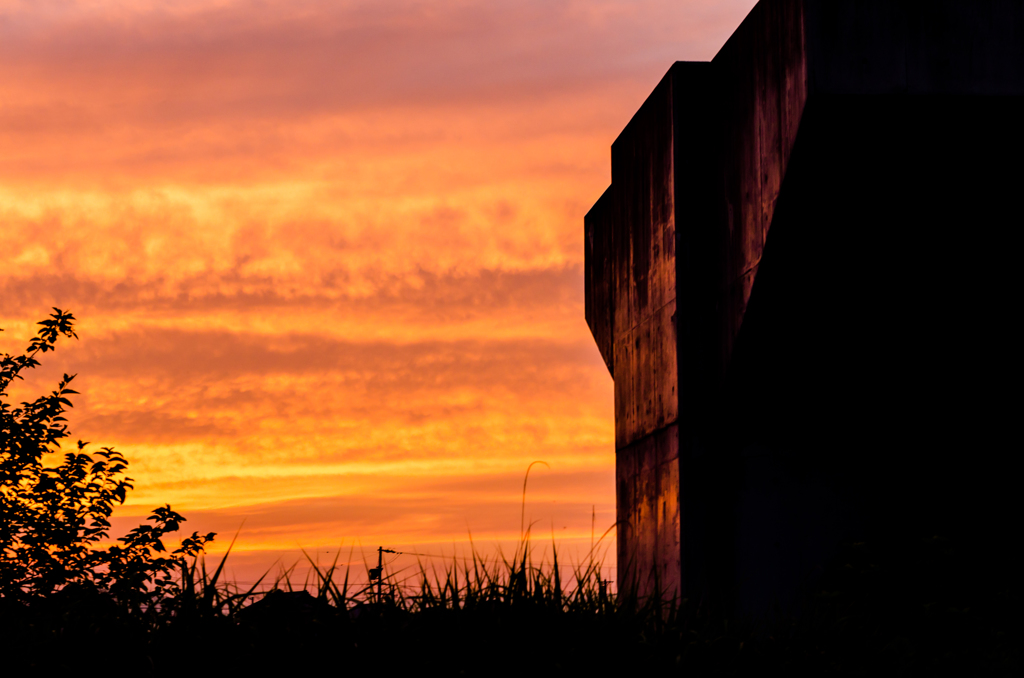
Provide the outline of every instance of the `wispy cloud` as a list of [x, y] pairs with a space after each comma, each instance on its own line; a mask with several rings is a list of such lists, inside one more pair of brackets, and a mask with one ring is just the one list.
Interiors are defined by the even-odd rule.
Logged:
[[709, 59], [754, 1], [563, 1], [183, 2], [0, 0], [0, 294], [4, 300], [0, 349], [17, 350], [50, 306], [69, 308], [80, 318], [80, 342], [65, 344], [21, 390], [41, 389], [60, 371], [77, 372], [81, 391], [70, 424], [75, 435], [126, 451], [137, 487], [125, 517], [168, 501], [192, 515], [187, 528], [231, 533], [245, 515], [247, 548], [268, 552], [341, 539], [461, 540], [468, 527], [499, 540], [515, 536], [523, 471], [536, 458], [552, 464], [531, 480], [532, 515], [575, 539], [590, 533], [591, 507], [607, 519], [614, 515], [612, 383], [583, 322], [582, 217], [609, 182], [609, 144], [674, 59]]

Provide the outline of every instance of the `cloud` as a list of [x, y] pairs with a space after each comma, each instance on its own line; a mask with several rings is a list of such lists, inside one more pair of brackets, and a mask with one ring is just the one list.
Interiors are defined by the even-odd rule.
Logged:
[[606, 521], [614, 518], [612, 384], [583, 320], [582, 217], [609, 182], [609, 145], [674, 59], [709, 59], [753, 4], [753, 0], [655, 0], [265, 1], [0, 0], [0, 293], [4, 301], [0, 349], [19, 350], [52, 305], [76, 312], [80, 342], [63, 342], [15, 394], [35, 395], [66, 371], [79, 373], [71, 431], [96, 445], [115, 445], [129, 457], [136, 488], [118, 521], [168, 501], [191, 516], [187, 528], [232, 533], [244, 514], [254, 563], [296, 546], [356, 537], [381, 543], [462, 539], [466, 527], [499, 540], [517, 536], [522, 473], [531, 461], [544, 458], [553, 468], [531, 476], [528, 508], [582, 540], [589, 534], [591, 505]]
[[289, 2], [231, 2], [175, 9], [164, 4], [58, 3], [47, 13], [33, 5], [8, 8], [0, 25], [0, 159], [0, 176], [12, 182], [60, 177], [78, 182], [130, 182], [141, 173], [205, 182], [306, 168], [318, 154], [407, 152], [425, 144], [456, 146], [483, 137], [491, 148], [500, 137], [514, 144], [558, 129], [599, 132], [603, 148], [674, 60], [710, 57], [752, 2], [535, 2], [467, 2], [443, 4], [412, 1], [357, 3]]
[[[190, 442], [227, 446], [249, 460], [267, 455], [260, 448], [286, 448], [293, 462], [412, 457], [463, 456], [479, 445], [488, 449], [515, 441], [523, 446], [581, 444], [578, 435], [609, 409], [607, 385], [595, 393], [595, 387], [608, 380], [589, 342], [559, 343], [535, 340], [476, 340], [409, 344], [357, 343], [314, 336], [246, 337], [223, 333], [143, 332], [83, 344], [81, 352], [71, 352], [61, 365], [82, 375], [76, 383], [84, 393], [74, 417], [76, 432], [121, 445], [172, 445]], [[326, 438], [312, 451], [301, 441]]]
[[[614, 521], [614, 513], [604, 506], [598, 515], [590, 497], [609, 490], [613, 477], [604, 472], [536, 468], [529, 481], [525, 504], [522, 495], [523, 468], [507, 474], [479, 474], [469, 477], [448, 478], [398, 477], [375, 485], [371, 491], [330, 496], [313, 496], [266, 503], [235, 505], [220, 509], [191, 509], [185, 530], [216, 531], [222, 536], [234, 533], [244, 521], [240, 548], [293, 548], [297, 545], [333, 544], [386, 537], [388, 541], [423, 542], [455, 539], [462, 541], [467, 529], [481, 539], [515, 538], [519, 535], [521, 515], [525, 516], [526, 524], [535, 523], [534, 531], [545, 535], [555, 523], [560, 536], [588, 536], [593, 526], [599, 537]], [[135, 503], [114, 522], [114, 532], [129, 530], [150, 507]], [[334, 477], [339, 490], [346, 487], [344, 478]]]
[[597, 2], [540, 0], [437, 3], [414, 0], [392, 0], [388, 2], [239, 2], [199, 5], [185, 11], [161, 4], [130, 6], [103, 3], [65, 5], [43, 15], [37, 8], [7, 9], [2, 35], [8, 73], [38, 80], [43, 72], [67, 95], [108, 105], [145, 101], [158, 116], [194, 118], [210, 112], [229, 112], [234, 118], [263, 114], [293, 116], [355, 107], [454, 101], [510, 100], [634, 76], [639, 69], [680, 59], [710, 58], [752, 2]]
[[[300, 280], [290, 289], [279, 277], [246, 275], [238, 270], [204, 272], [175, 279], [139, 277], [112, 281], [88, 277], [84, 272], [34, 271], [25, 277], [0, 279], [0, 288], [7, 312], [31, 318], [54, 306], [73, 310], [84, 324], [80, 333], [88, 344], [116, 332], [125, 335], [151, 329], [152, 340], [164, 342], [182, 331], [220, 332], [269, 337], [285, 334], [311, 333], [361, 342], [385, 339], [396, 343], [444, 340], [563, 337], [584, 330], [582, 272], [579, 266], [528, 271], [483, 271], [465, 275], [443, 275], [424, 270], [390, 273], [376, 272], [365, 287], [352, 288], [347, 271], [326, 271], [312, 281]], [[5, 339], [13, 341], [17, 337], [9, 332]]]

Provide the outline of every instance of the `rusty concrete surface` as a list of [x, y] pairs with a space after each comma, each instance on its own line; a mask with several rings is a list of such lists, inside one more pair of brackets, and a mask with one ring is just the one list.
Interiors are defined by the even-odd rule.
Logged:
[[675, 63], [612, 145], [612, 183], [585, 218], [586, 318], [615, 384], [619, 589], [714, 599], [735, 611], [763, 611], [774, 601], [794, 601], [842, 540], [869, 530], [895, 530], [965, 515], [997, 515], [992, 502], [1006, 495], [998, 480], [980, 478], [977, 466], [945, 462], [963, 448], [997, 450], [995, 440], [1010, 433], [1005, 403], [993, 396], [1020, 375], [1005, 360], [1012, 346], [1004, 309], [1018, 304], [1015, 255], [1024, 220], [1015, 196], [1024, 180], [1024, 0], [943, 0], [938, 2], [863, 0], [764, 0], [757, 5], [710, 63]]

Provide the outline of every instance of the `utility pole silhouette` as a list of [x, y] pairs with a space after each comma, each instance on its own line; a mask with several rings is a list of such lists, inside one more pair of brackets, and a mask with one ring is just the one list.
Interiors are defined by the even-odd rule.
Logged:
[[377, 594], [378, 603], [382, 603], [382, 570], [383, 566], [382, 559], [383, 553], [396, 553], [396, 551], [388, 549], [384, 549], [382, 546], [378, 546], [378, 564], [376, 568], [370, 569], [369, 574], [370, 581], [377, 580]]
[[607, 602], [607, 585], [612, 582], [609, 580], [598, 579], [599, 589], [599, 598], [602, 603]]

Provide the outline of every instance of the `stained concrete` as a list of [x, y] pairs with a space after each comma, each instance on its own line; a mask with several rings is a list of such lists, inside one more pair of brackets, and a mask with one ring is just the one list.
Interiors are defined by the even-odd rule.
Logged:
[[843, 540], [968, 524], [975, 530], [1001, 530], [1010, 505], [1005, 441], [1016, 437], [1008, 398], [1019, 377], [1012, 318], [1018, 305], [1017, 256], [1023, 219], [1018, 199], [1024, 179], [1024, 1], [889, 2], [857, 0], [766, 0], [758, 4], [711, 63], [675, 63], [612, 146], [612, 184], [585, 218], [587, 321], [615, 382], [619, 588], [647, 593], [656, 585], [671, 594], [712, 599], [739, 613], [798, 600]]

